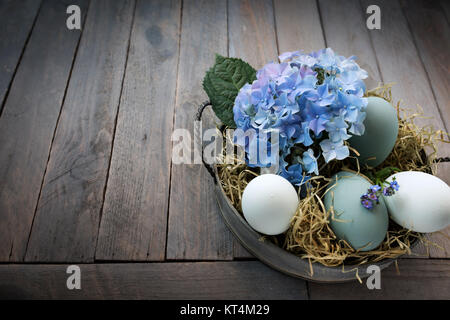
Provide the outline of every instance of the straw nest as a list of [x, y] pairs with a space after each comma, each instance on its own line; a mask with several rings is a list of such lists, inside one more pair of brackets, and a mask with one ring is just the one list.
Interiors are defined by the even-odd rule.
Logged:
[[[347, 242], [337, 239], [329, 225], [330, 219], [335, 219], [334, 214], [331, 210], [327, 212], [322, 200], [332, 175], [342, 170], [351, 171], [364, 176], [369, 180], [375, 172], [387, 167], [395, 167], [403, 171], [413, 170], [435, 174], [436, 168], [437, 142], [443, 142], [448, 143], [448, 135], [442, 131], [434, 131], [431, 126], [420, 127], [414, 123], [417, 118], [425, 118], [421, 109], [417, 110], [404, 109], [400, 106], [400, 102], [394, 103], [391, 93], [391, 85], [387, 84], [368, 91], [367, 96], [378, 96], [384, 98], [396, 107], [399, 121], [399, 133], [394, 149], [386, 161], [376, 168], [360, 167], [356, 157], [357, 151], [351, 148], [353, 155], [343, 161], [333, 161], [328, 164], [319, 163], [321, 176], [315, 176], [310, 180], [312, 187], [301, 198], [296, 214], [292, 219], [290, 227], [284, 234], [277, 236], [262, 236], [262, 238], [272, 241], [282, 248], [304, 259], [308, 259], [313, 273], [312, 263], [319, 263], [329, 267], [355, 265], [379, 261], [388, 258], [396, 258], [405, 254], [411, 254], [411, 248], [415, 242], [420, 241], [427, 247], [431, 244], [421, 234], [405, 229], [390, 221], [386, 237], [382, 244], [374, 250], [364, 252], [353, 249]], [[260, 173], [258, 169], [250, 168], [235, 158], [233, 162], [229, 161], [219, 161], [218, 170], [220, 180], [226, 194], [238, 212], [242, 213], [241, 206], [242, 194], [247, 184]]]

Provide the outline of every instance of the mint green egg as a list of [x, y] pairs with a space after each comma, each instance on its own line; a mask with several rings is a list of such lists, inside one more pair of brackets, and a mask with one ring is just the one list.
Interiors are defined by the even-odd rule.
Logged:
[[398, 120], [396, 110], [390, 103], [383, 99], [378, 97], [368, 97], [368, 104], [366, 110], [366, 117], [364, 121], [365, 131], [362, 136], [354, 136], [348, 140], [351, 146], [357, 150], [360, 154], [359, 159], [360, 164], [366, 164], [372, 167], [375, 167], [382, 163], [389, 155], [391, 153], [396, 141], [398, 134]]
[[339, 220], [333, 220], [330, 215], [330, 225], [336, 236], [340, 239], [345, 240], [355, 249], [361, 249], [361, 251], [369, 251], [374, 249], [380, 245], [384, 239], [387, 233], [389, 220], [387, 209], [383, 199], [380, 199], [380, 203], [371, 210], [364, 208], [360, 201], [360, 196], [365, 193], [371, 185], [366, 179], [353, 173], [342, 171], [332, 177], [332, 181], [326, 192], [324, 199], [325, 208], [329, 211], [332, 205], [334, 209], [334, 218]]

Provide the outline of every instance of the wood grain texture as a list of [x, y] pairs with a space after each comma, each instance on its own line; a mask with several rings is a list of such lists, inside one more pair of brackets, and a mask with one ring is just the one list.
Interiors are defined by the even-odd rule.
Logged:
[[402, 1], [402, 6], [410, 26], [419, 53], [432, 86], [433, 92], [437, 102], [443, 122], [446, 126], [447, 132], [450, 131], [450, 52], [450, 31], [446, 16], [438, 2], [432, 1], [419, 0], [414, 2], [408, 1]]
[[[61, 1], [45, 1], [41, 9], [25, 52], [18, 68], [7, 99], [0, 122], [0, 261], [22, 261], [24, 257], [41, 185], [47, 162], [51, 143], [64, 95], [75, 51], [80, 35], [80, 31], [70, 31], [65, 27], [66, 7]], [[85, 12], [87, 7], [87, 1], [73, 1]]]
[[450, 258], [450, 226], [447, 226], [446, 228], [440, 231], [427, 235], [428, 240], [432, 241], [428, 245], [428, 253], [431, 258], [446, 258], [446, 259]]
[[75, 63], [54, 140], [26, 254], [26, 261], [93, 261], [105, 184], [109, 162], [115, 122], [122, 84], [134, 5], [134, 1], [114, 1], [100, 0], [91, 3]]
[[318, 9], [317, 4], [315, 0], [304, 0], [300, 2], [293, 0], [274, 0], [274, 6], [277, 34], [279, 49], [280, 53], [288, 51], [293, 51], [302, 50], [306, 53], [321, 49], [325, 47], [325, 41], [323, 34], [320, 15]]
[[[420, 119], [417, 123], [421, 125], [432, 125], [436, 130], [445, 128], [426, 73], [414, 42], [405, 17], [398, 2], [396, 1], [389, 1], [381, 0], [376, 3], [380, 6], [382, 14], [381, 30], [370, 30], [369, 34], [372, 38], [375, 51], [379, 64], [381, 75], [385, 83], [395, 82], [392, 91], [393, 97], [395, 101], [402, 100], [402, 105], [411, 108], [416, 108], [417, 104], [421, 106], [428, 117], [434, 117], [431, 119]], [[441, 144], [440, 149], [440, 155], [448, 155], [450, 148], [449, 144]], [[366, 7], [373, 3], [368, 0], [362, 0], [363, 7]]]
[[[172, 172], [170, 198], [167, 252], [167, 259], [200, 259], [204, 260], [225, 259], [233, 259], [233, 238], [221, 219], [216, 202], [213, 195], [214, 190], [212, 178], [201, 163], [195, 164], [172, 164]], [[194, 117], [200, 104], [208, 98], [202, 88], [202, 80], [206, 71], [213, 65], [216, 53], [227, 56], [227, 30], [226, 1], [183, 1], [180, 54], [175, 114], [175, 129], [187, 129], [193, 138]], [[203, 128], [211, 128], [215, 126], [211, 119], [211, 112], [208, 120], [203, 122]], [[174, 141], [174, 144], [184, 142]], [[207, 117], [206, 111], [203, 118]]]
[[365, 283], [354, 282], [350, 283], [329, 285], [309, 283], [309, 293], [311, 299], [343, 299], [348, 300], [359, 299], [357, 300], [366, 299], [399, 300], [408, 299], [424, 300], [433, 299], [448, 299], [450, 296], [450, 260], [424, 259], [400, 259], [398, 263], [400, 275], [394, 265], [381, 272], [381, 290], [369, 290]]
[[[431, 244], [428, 247], [429, 256], [433, 258], [450, 258], [450, 226], [449, 226], [443, 230], [434, 233], [428, 236], [430, 241], [435, 242], [438, 246]], [[437, 167], [437, 171], [436, 176], [438, 177], [449, 185], [450, 185], [450, 163], [448, 162], [446, 163], [439, 163]]]
[[[248, 0], [244, 1], [238, 0], [232, 0], [228, 2], [228, 24], [229, 46], [229, 55], [232, 57], [238, 57], [249, 63], [254, 69], [259, 69], [271, 61], [278, 61], [278, 56], [273, 7], [272, 0], [266, 0], [262, 1], [254, 0]], [[246, 258], [253, 257], [235, 238], [234, 243], [234, 258]]]
[[[81, 290], [67, 290], [66, 285], [67, 278], [66, 265], [0, 265], [0, 299], [196, 299], [200, 300], [221, 299], [245, 299], [262, 300], [266, 299], [295, 300], [307, 299], [306, 282], [302, 280], [289, 277], [264, 266], [261, 262], [199, 262], [193, 263], [95, 264], [79, 265], [81, 270]], [[177, 318], [174, 313], [170, 318]]]
[[232, 57], [237, 57], [242, 59], [252, 65], [255, 69], [259, 69], [271, 61], [278, 61], [278, 56], [273, 7], [271, 0], [265, 0], [261, 1], [255, 0], [230, 0], [228, 3], [228, 22], [229, 44], [229, 55]]
[[354, 55], [358, 58], [357, 63], [368, 72], [369, 76], [365, 81], [368, 89], [376, 87], [382, 80], [378, 68], [376, 59], [366, 25], [365, 16], [365, 11], [361, 6], [359, 0], [336, 0], [319, 0], [320, 8], [327, 46], [331, 48], [340, 55], [348, 57]]
[[178, 55], [181, 0], [170, 1], [138, 1], [136, 10], [124, 85], [119, 112], [110, 170], [95, 259], [108, 260], [163, 260], [165, 255], [170, 175], [171, 143], [170, 137], [172, 130], [175, 98]]
[[437, 167], [437, 171], [436, 176], [437, 176], [449, 185], [450, 185], [450, 162], [446, 162], [444, 163], [439, 163]]
[[0, 3], [0, 19], [2, 27], [0, 29], [0, 59], [1, 63], [0, 68], [0, 116], [3, 102], [24, 48], [27, 39], [30, 33], [41, 3], [41, 1], [31, 0], [21, 1], [5, 0]]

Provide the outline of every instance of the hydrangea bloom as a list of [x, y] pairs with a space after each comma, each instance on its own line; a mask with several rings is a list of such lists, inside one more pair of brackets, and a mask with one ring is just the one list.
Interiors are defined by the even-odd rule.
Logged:
[[[236, 126], [243, 131], [252, 130], [254, 134], [247, 134], [245, 139], [235, 139], [235, 142], [243, 146], [247, 154], [246, 160], [249, 165], [263, 167], [272, 166], [278, 162], [278, 173], [296, 185], [306, 182], [310, 174], [319, 174], [317, 162], [321, 156], [326, 162], [345, 159], [349, 154], [349, 150], [344, 142], [353, 135], [362, 135], [364, 131], [365, 108], [368, 101], [363, 97], [365, 90], [364, 80], [368, 74], [355, 63], [355, 57], [346, 58], [335, 54], [330, 48], [307, 54], [296, 52], [288, 52], [280, 55], [280, 63], [269, 63], [257, 72], [257, 78], [253, 83], [244, 85], [235, 100], [233, 109]], [[260, 150], [262, 145], [273, 143], [271, 137], [266, 135], [267, 131], [274, 132], [275, 129], [280, 134], [276, 145], [279, 149], [278, 161], [274, 152], [266, 155], [260, 152], [256, 155], [249, 155], [255, 150]]]

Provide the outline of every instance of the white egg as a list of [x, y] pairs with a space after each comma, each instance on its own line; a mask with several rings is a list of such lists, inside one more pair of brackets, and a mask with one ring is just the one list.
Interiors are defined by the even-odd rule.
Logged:
[[242, 210], [245, 218], [252, 228], [261, 233], [268, 235], [276, 235], [285, 232], [289, 227], [291, 218], [294, 216], [298, 205], [298, 196], [296, 190], [288, 180], [280, 176], [272, 174], [265, 174], [257, 177], [248, 184], [243, 193], [242, 200]]
[[428, 233], [438, 231], [443, 229], [450, 224], [450, 187], [444, 182], [435, 176], [421, 172], [411, 171], [405, 171], [393, 175], [386, 180], [390, 182], [394, 176], [399, 185], [399, 191], [396, 191], [394, 195], [388, 197], [384, 197], [391, 218], [397, 223], [402, 226], [417, 232]]

